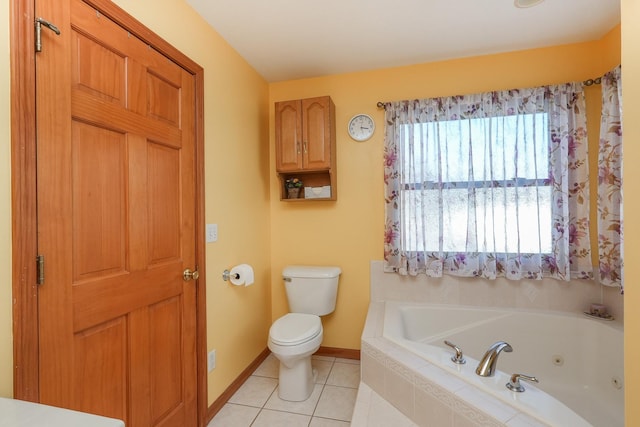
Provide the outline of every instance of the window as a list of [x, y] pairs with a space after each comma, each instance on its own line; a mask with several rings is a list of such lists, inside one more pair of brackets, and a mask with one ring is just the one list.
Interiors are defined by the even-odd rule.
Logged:
[[[408, 171], [401, 186], [404, 220], [409, 226], [403, 229], [404, 246], [408, 251], [449, 252], [551, 253], [551, 183], [549, 177], [548, 119], [546, 113], [499, 117], [423, 123], [404, 125], [402, 153], [411, 153], [404, 158], [404, 170]], [[476, 238], [473, 246], [469, 247], [467, 224], [475, 227]], [[424, 229], [424, 234], [413, 233], [414, 229]]]
[[438, 277], [445, 273], [462, 276], [493, 278], [503, 276], [511, 279], [552, 277], [564, 280], [572, 278], [592, 278], [589, 236], [589, 198], [586, 121], [583, 89], [580, 83], [567, 84], [451, 97], [404, 101], [385, 104], [385, 231], [384, 249], [385, 270], [412, 275], [420, 273]]

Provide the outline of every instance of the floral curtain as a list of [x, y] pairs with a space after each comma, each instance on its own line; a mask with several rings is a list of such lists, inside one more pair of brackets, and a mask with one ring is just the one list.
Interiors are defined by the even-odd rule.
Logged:
[[[589, 198], [585, 104], [582, 86], [576, 82], [568, 84], [452, 97], [393, 102], [385, 104], [385, 243], [384, 248], [385, 270], [412, 275], [420, 273], [438, 277], [445, 273], [459, 276], [493, 278], [501, 276], [511, 279], [552, 277], [564, 280], [593, 277], [588, 230]], [[484, 140], [478, 143], [479, 134]]]
[[621, 67], [619, 66], [602, 77], [602, 110], [599, 145], [598, 196], [598, 238], [599, 260], [599, 283], [610, 286], [619, 286], [623, 291], [623, 240], [622, 225], [623, 221], [622, 208], [622, 154]]

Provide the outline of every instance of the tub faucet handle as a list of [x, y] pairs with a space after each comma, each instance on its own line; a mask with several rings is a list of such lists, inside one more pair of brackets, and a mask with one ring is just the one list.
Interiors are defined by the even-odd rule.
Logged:
[[514, 373], [511, 377], [510, 382], [505, 385], [510, 390], [516, 392], [524, 392], [526, 388], [520, 384], [520, 380], [524, 380], [537, 383], [539, 382], [537, 378], [532, 376], [521, 374]]
[[456, 345], [445, 339], [444, 344], [454, 349], [455, 353], [455, 355], [451, 357], [451, 359], [454, 363], [459, 364], [465, 364], [466, 360], [464, 359], [462, 350]]

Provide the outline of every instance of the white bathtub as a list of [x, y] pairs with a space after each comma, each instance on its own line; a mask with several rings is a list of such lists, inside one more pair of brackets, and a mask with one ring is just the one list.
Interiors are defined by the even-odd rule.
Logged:
[[[589, 318], [581, 314], [561, 313], [388, 302], [372, 303], [363, 335], [363, 381], [389, 400], [404, 413], [420, 425], [431, 413], [438, 414], [440, 407], [422, 408], [419, 397], [431, 393], [426, 402], [439, 402], [444, 410], [452, 410], [450, 417], [463, 416], [479, 425], [523, 425], [620, 427], [624, 426], [623, 389], [623, 333], [620, 324]], [[495, 341], [507, 341], [513, 348], [513, 352], [499, 355], [496, 376], [488, 378], [476, 376], [475, 370], [486, 349]], [[540, 384], [521, 381], [527, 391], [516, 394], [504, 387], [513, 372], [536, 376]], [[402, 386], [394, 393], [388, 389], [395, 376], [414, 388], [413, 406], [398, 398]], [[453, 351], [442, 342], [446, 339], [463, 349], [467, 364], [457, 365], [450, 360]], [[386, 372], [383, 380], [376, 379], [376, 369], [382, 369]]]

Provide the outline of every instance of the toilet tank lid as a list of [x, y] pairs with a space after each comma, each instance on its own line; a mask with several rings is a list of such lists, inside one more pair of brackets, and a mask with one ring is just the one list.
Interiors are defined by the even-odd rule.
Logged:
[[342, 273], [340, 267], [330, 266], [295, 266], [286, 266], [283, 270], [283, 276], [293, 278], [333, 278], [338, 276]]

